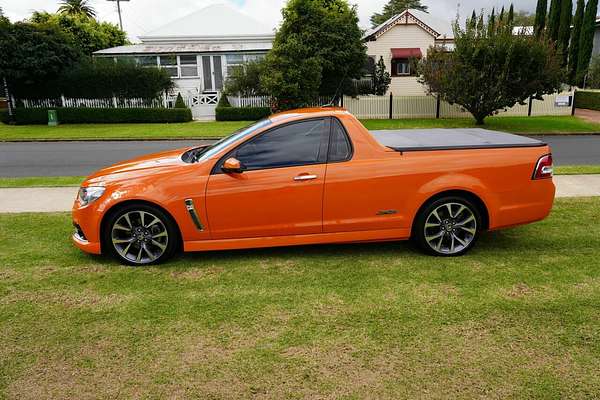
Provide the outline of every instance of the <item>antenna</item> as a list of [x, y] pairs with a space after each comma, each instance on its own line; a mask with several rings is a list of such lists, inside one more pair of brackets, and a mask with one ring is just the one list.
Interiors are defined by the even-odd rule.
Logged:
[[330, 102], [322, 106], [323, 107], [335, 107], [334, 102], [336, 99], [343, 83], [347, 75], [348, 71], [348, 69], [346, 69], [344, 74], [339, 83], [337, 87], [333, 97], [330, 101]]

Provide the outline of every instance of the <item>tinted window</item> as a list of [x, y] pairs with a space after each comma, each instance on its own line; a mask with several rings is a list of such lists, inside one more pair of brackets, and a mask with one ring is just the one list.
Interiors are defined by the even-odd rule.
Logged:
[[262, 135], [239, 147], [235, 153], [235, 157], [248, 169], [257, 169], [312, 164], [319, 162], [319, 152], [322, 140], [328, 133], [328, 120], [312, 120], [295, 123], [274, 129]]
[[342, 161], [346, 160], [350, 157], [351, 153], [351, 147], [347, 136], [341, 124], [338, 120], [334, 118], [332, 124], [332, 132], [330, 141], [329, 150], [328, 161]]

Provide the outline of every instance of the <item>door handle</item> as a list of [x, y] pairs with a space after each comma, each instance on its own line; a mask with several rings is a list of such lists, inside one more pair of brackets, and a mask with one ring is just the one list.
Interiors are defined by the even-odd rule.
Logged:
[[294, 178], [295, 181], [300, 181], [313, 180], [317, 178], [317, 175], [307, 174], [301, 174], [303, 175], [299, 175]]

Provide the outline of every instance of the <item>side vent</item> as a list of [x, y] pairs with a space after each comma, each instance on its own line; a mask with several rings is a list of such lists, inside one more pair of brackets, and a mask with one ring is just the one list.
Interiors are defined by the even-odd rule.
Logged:
[[188, 212], [194, 224], [198, 230], [202, 231], [205, 229], [204, 228], [197, 213], [192, 199], [186, 199], [185, 201], [185, 205]]

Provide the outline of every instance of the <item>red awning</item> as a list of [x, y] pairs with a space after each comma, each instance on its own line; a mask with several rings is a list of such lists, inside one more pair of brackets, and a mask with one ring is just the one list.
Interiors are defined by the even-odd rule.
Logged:
[[422, 57], [422, 53], [420, 49], [421, 48], [392, 48], [391, 50], [392, 54], [392, 58], [420, 58]]

